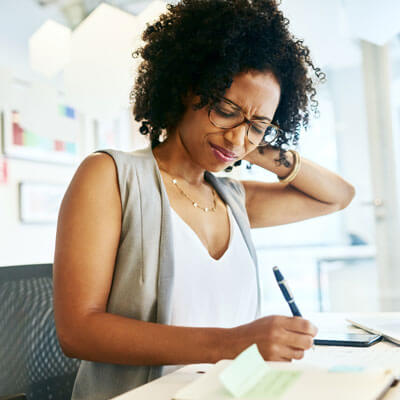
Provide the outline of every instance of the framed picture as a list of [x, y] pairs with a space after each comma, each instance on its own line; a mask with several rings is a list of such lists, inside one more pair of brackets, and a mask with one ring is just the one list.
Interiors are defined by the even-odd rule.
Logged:
[[27, 224], [53, 224], [57, 222], [58, 214], [61, 202], [68, 186], [61, 184], [29, 182], [20, 182], [18, 191], [19, 195], [19, 216], [20, 222]]
[[98, 118], [93, 120], [93, 146], [95, 150], [102, 149], [130, 150], [132, 146], [131, 140], [132, 130], [132, 123], [130, 115], [130, 110], [123, 110], [120, 114], [116, 115], [112, 118]]
[[[22, 116], [19, 110], [14, 109], [10, 110], [5, 109], [2, 113], [3, 131], [2, 144], [3, 154], [8, 157], [37, 161], [67, 164], [73, 164], [77, 162], [77, 145], [75, 141], [67, 141], [60, 139], [48, 137], [30, 129], [29, 126], [24, 124]], [[65, 110], [64, 112], [73, 114], [73, 110], [64, 106], [59, 106]]]
[[121, 144], [120, 129], [120, 124], [118, 119], [100, 120], [93, 120], [94, 126], [94, 143], [95, 149], [113, 148], [114, 149], [119, 148]]
[[9, 104], [2, 109], [2, 152], [6, 157], [45, 162], [68, 164], [76, 164], [78, 159], [77, 139], [79, 135], [80, 124], [77, 113], [73, 108], [67, 105], [62, 95], [52, 88], [42, 88], [42, 97], [38, 87], [19, 84], [14, 84]]

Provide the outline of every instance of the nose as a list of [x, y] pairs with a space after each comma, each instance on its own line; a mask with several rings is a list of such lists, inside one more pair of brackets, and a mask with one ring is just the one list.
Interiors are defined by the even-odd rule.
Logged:
[[232, 147], [244, 147], [245, 145], [246, 138], [246, 134], [248, 127], [248, 125], [244, 120], [243, 123], [238, 126], [234, 128], [229, 129], [225, 131], [224, 136], [225, 140], [226, 140], [231, 143]]

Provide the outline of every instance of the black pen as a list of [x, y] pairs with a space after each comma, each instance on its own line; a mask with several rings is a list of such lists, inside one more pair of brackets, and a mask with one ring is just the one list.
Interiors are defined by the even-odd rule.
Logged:
[[302, 317], [302, 316], [295, 302], [292, 294], [285, 279], [277, 266], [274, 266], [273, 269], [274, 274], [280, 289], [284, 297], [290, 308], [293, 315], [294, 316]]

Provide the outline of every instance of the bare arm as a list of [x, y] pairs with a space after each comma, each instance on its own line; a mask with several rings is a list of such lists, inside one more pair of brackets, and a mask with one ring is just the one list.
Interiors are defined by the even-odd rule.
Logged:
[[132, 365], [157, 365], [203, 363], [213, 363], [224, 358], [233, 358], [252, 343], [257, 343], [264, 358], [270, 360], [289, 360], [303, 357], [304, 350], [310, 347], [317, 329], [304, 319], [274, 316], [261, 318], [251, 323], [233, 328], [219, 328], [207, 327], [201, 328], [172, 326], [138, 320], [108, 313], [106, 307], [110, 291], [121, 228], [121, 203], [115, 166], [112, 158], [105, 154], [95, 154], [86, 158], [78, 169], [64, 197], [59, 214], [54, 265], [54, 305], [56, 328], [62, 349], [68, 356], [97, 362]]
[[[338, 175], [309, 160], [302, 158], [300, 171], [295, 179], [288, 185], [277, 183], [269, 183], [253, 181], [242, 181], [246, 194], [246, 206], [252, 228], [286, 224], [331, 213], [346, 208], [353, 198], [355, 193], [354, 187]], [[287, 176], [291, 170], [284, 166], [277, 166], [274, 160], [278, 158], [279, 150], [268, 148], [262, 156], [257, 150], [251, 153], [246, 159], [283, 177]], [[293, 162], [293, 155], [287, 151], [286, 155], [291, 165]]]

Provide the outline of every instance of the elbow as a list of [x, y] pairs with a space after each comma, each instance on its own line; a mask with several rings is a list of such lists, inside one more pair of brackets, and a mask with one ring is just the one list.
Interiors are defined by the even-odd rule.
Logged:
[[356, 192], [354, 185], [348, 184], [344, 194], [343, 199], [340, 203], [339, 208], [339, 210], [342, 210], [347, 207], [351, 203], [355, 196]]
[[61, 332], [57, 328], [57, 336], [61, 349], [64, 354], [65, 355], [70, 358], [79, 358], [76, 353], [76, 350], [72, 342], [71, 334], [68, 332]]
[[79, 319], [75, 316], [72, 318], [67, 318], [66, 316], [56, 312], [55, 315], [55, 324], [56, 332], [59, 344], [62, 351], [67, 357], [72, 358], [82, 359], [82, 345], [84, 341], [84, 337], [86, 336], [85, 327], [86, 325]]
[[58, 340], [62, 351], [67, 357], [72, 358], [92, 361], [95, 355], [94, 344], [96, 340], [93, 336], [94, 331], [91, 327], [91, 320], [86, 316], [78, 316], [76, 315], [72, 318], [59, 318], [57, 323], [57, 317], [56, 320], [56, 331]]

